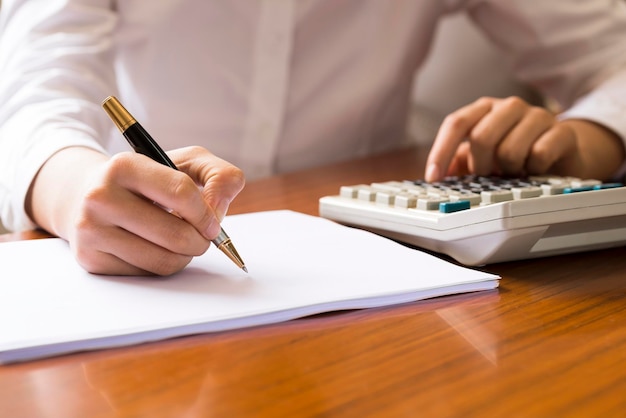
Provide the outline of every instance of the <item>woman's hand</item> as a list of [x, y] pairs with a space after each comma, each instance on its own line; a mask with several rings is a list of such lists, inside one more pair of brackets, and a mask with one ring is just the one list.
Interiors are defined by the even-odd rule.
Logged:
[[[203, 254], [220, 231], [220, 224], [230, 203], [245, 185], [242, 171], [198, 146], [173, 151], [169, 155], [180, 171], [164, 166], [140, 154], [122, 153], [110, 158], [95, 151], [83, 148], [68, 148], [57, 153], [43, 166], [33, 184], [27, 200], [29, 212], [35, 221], [50, 232], [68, 240], [79, 263], [90, 272], [104, 274], [138, 275], [147, 274], [169, 275], [182, 269], [196, 256]], [[163, 209], [171, 210], [176, 216]]]
[[588, 178], [607, 179], [615, 172], [624, 159], [624, 148], [620, 139], [611, 131], [590, 121], [576, 120], [558, 121], [555, 115], [545, 109], [530, 105], [515, 96], [504, 99], [483, 97], [447, 116], [441, 126], [428, 157], [425, 176], [427, 181], [436, 181], [447, 175], [459, 175], [471, 173], [482, 175], [492, 174], [518, 176], [549, 173], [559, 175], [568, 175]]

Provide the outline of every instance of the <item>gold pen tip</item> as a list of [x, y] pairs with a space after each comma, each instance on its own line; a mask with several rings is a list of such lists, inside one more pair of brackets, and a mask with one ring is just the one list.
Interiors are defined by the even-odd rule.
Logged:
[[242, 266], [242, 270], [244, 270], [247, 274], [248, 272], [248, 268], [247, 270], [246, 266]]

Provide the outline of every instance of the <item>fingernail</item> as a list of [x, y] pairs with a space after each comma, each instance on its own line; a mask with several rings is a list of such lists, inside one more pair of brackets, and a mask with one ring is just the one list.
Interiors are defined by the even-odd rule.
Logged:
[[205, 233], [207, 238], [212, 239], [217, 236], [220, 232], [220, 223], [217, 218], [213, 217], [212, 220], [206, 229]]
[[440, 176], [438, 164], [432, 163], [427, 167], [425, 178], [426, 177], [427, 182], [428, 181], [435, 181], [439, 179], [439, 174]]
[[206, 230], [206, 234], [210, 237], [214, 237], [218, 235], [221, 228], [220, 224], [224, 219], [229, 206], [230, 201], [226, 200], [221, 200], [215, 207], [214, 212], [214, 217], [209, 225]]
[[225, 217], [229, 207], [230, 201], [228, 200], [221, 200], [217, 205], [215, 209], [216, 216], [218, 217], [220, 223], [222, 222]]

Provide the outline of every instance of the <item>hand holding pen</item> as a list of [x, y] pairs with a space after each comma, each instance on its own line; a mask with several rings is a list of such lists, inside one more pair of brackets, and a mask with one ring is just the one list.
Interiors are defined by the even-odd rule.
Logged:
[[[178, 171], [178, 169], [168, 156], [148, 133], [121, 104], [115, 97], [109, 96], [103, 103], [103, 107], [132, 147], [136, 152], [142, 154], [163, 165]], [[232, 241], [223, 229], [220, 228], [218, 234], [210, 240], [227, 256], [240, 268], [247, 272], [244, 262], [238, 253]], [[185, 215], [179, 212], [173, 212], [182, 219], [185, 219]]]
[[[40, 169], [32, 183], [25, 205], [28, 214], [37, 225], [51, 233], [68, 241], [78, 263], [87, 271], [99, 274], [128, 275], [168, 275], [183, 269], [196, 256], [203, 254], [221, 231], [220, 223], [230, 203], [245, 185], [242, 171], [201, 147], [190, 147], [171, 150], [168, 155], [181, 171], [156, 163], [152, 159], [134, 152], [122, 152], [111, 157], [87, 146], [69, 146], [53, 154]], [[169, 214], [153, 202], [177, 212], [180, 217]]]
[[[155, 162], [150, 158], [134, 152], [122, 152], [111, 157], [89, 145], [91, 141], [86, 140], [82, 146], [75, 145], [62, 148], [49, 157], [40, 168], [30, 186], [24, 205], [29, 217], [37, 226], [67, 241], [79, 265], [91, 273], [117, 275], [168, 275], [183, 269], [194, 257], [204, 253], [221, 232], [220, 222], [227, 210], [230, 203], [244, 187], [244, 177], [241, 170], [201, 147], [186, 147], [169, 151], [168, 156], [180, 171]], [[155, 202], [179, 214], [174, 216], [153, 203]]]

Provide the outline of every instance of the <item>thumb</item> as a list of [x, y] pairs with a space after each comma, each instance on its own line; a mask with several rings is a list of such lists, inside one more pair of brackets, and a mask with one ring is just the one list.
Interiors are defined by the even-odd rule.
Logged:
[[173, 150], [168, 153], [179, 169], [190, 176], [202, 190], [204, 201], [214, 211], [215, 215], [221, 222], [224, 218], [232, 201], [245, 186], [245, 177], [242, 170], [228, 162], [216, 156], [204, 148], [195, 146]]

